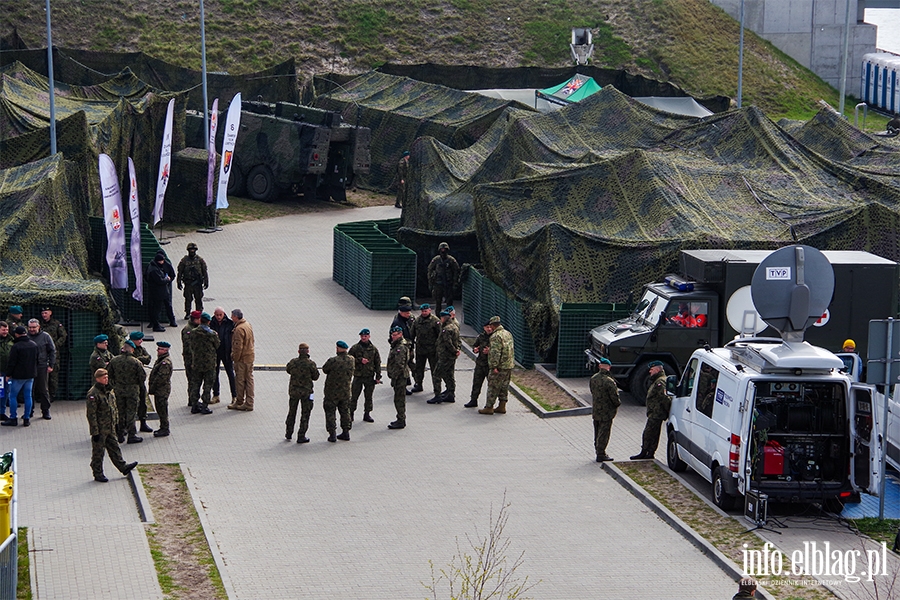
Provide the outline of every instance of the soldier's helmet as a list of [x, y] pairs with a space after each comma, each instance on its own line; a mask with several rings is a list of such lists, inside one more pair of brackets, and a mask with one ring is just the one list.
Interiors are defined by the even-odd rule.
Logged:
[[439, 250], [445, 249], [449, 250], [449, 244], [446, 242], [441, 242], [438, 247]]
[[193, 250], [197, 250], [198, 248], [197, 244], [192, 242], [187, 245], [187, 249], [188, 251]]

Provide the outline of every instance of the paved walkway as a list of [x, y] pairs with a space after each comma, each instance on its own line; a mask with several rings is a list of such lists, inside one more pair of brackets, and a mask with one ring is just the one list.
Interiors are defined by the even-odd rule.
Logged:
[[[417, 394], [409, 401], [407, 430], [393, 432], [385, 428], [394, 417], [389, 387], [376, 388], [374, 424], [355, 422], [351, 442], [326, 443], [319, 384], [307, 446], [283, 440], [288, 375], [277, 371], [257, 371], [255, 412], [242, 413], [215, 406], [213, 416], [189, 415], [182, 371], [173, 380], [171, 437], [122, 447], [126, 459], [149, 463], [181, 463], [223, 569], [223, 580], [232, 599], [317, 598], [421, 598], [428, 595], [421, 582], [430, 582], [429, 562], [445, 567], [460, 547], [468, 551], [466, 536], [483, 536], [506, 495], [511, 559], [525, 552], [520, 573], [539, 583], [530, 595], [543, 599], [643, 598], [682, 595], [698, 599], [731, 597], [737, 586], [703, 554], [665, 524], [593, 462], [590, 416], [541, 420], [514, 400], [507, 415], [482, 416], [461, 404], [427, 406], [428, 393]], [[52, 422], [36, 420], [30, 429], [4, 430], [4, 447], [20, 450], [20, 523], [30, 528], [35, 599], [162, 598], [129, 484], [117, 476], [104, 485], [92, 482], [89, 464], [90, 446], [82, 402], [55, 404]], [[187, 241], [195, 241], [210, 267], [209, 307], [241, 308], [256, 331], [257, 364], [285, 364], [304, 340], [319, 366], [332, 354], [337, 338], [353, 344], [361, 327], [371, 327], [375, 344], [384, 352], [392, 311], [371, 311], [331, 280], [332, 227], [338, 222], [393, 217], [393, 207], [331, 211], [228, 226], [221, 233], [175, 238], [166, 250], [177, 261]], [[638, 450], [643, 410], [626, 404], [616, 422], [609, 452], [620, 459]], [[471, 385], [471, 360], [459, 359], [458, 396], [464, 399]], [[180, 362], [179, 331], [171, 329], [157, 336], [172, 343], [177, 366]], [[107, 462], [107, 475], [118, 475]]]

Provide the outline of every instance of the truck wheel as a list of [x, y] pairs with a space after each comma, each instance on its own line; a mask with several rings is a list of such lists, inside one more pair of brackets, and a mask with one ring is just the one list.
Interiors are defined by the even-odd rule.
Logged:
[[736, 498], [733, 496], [726, 493], [725, 486], [721, 472], [722, 468], [721, 467], [717, 467], [713, 474], [712, 483], [712, 489], [713, 501], [715, 505], [724, 510], [729, 510], [734, 507]]
[[274, 200], [276, 195], [276, 186], [274, 176], [269, 168], [265, 165], [257, 165], [251, 169], [248, 175], [246, 185], [250, 197], [256, 200], [264, 202], [270, 202]]
[[674, 430], [669, 430], [667, 440], [666, 458], [668, 467], [675, 472], [683, 472], [687, 469], [687, 464], [679, 458], [678, 453]]
[[[649, 373], [648, 363], [644, 362], [639, 364], [632, 372], [629, 382], [629, 391], [638, 403], [643, 406], [646, 405], [646, 397], [651, 381]], [[664, 371], [667, 376], [675, 374], [674, 370], [668, 363], [664, 363]]]
[[235, 162], [233, 161], [228, 180], [227, 189], [227, 195], [244, 197], [246, 193], [246, 180], [243, 173]]

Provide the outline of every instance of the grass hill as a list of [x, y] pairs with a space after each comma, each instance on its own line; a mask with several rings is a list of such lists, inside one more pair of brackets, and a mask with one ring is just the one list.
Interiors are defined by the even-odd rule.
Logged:
[[[595, 45], [594, 65], [636, 72], [660, 81], [670, 81], [696, 96], [716, 94], [736, 96], [739, 28], [737, 22], [707, 0], [523, 0], [508, 3], [491, 0], [204, 0], [208, 70], [246, 73], [294, 57], [303, 76], [330, 71], [350, 73], [364, 71], [386, 62], [556, 67], [569, 64], [570, 27], [592, 26]], [[53, 41], [56, 46], [109, 51], [139, 51], [179, 65], [200, 69], [199, 2], [192, 0], [52, 0]], [[771, 117], [807, 118], [817, 111], [816, 100], [823, 99], [836, 106], [838, 92], [749, 30], [745, 35], [743, 103], [758, 105]], [[45, 11], [35, 9], [36, 2], [0, 0], [0, 34], [7, 35], [14, 27], [30, 47], [46, 47]]]

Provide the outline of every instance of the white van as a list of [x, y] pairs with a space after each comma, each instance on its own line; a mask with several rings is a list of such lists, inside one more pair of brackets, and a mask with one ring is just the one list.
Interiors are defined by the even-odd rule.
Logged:
[[877, 494], [880, 477], [880, 448], [876, 441], [871, 388], [850, 381], [840, 357], [805, 342], [788, 342], [772, 338], [740, 338], [721, 348], [695, 350], [677, 386], [667, 425], [667, 464], [674, 472], [690, 467], [712, 484], [714, 502], [721, 508], [730, 509], [738, 498], [752, 490], [767, 494], [770, 500], [789, 502], [820, 502], [835, 510], [857, 490]]

